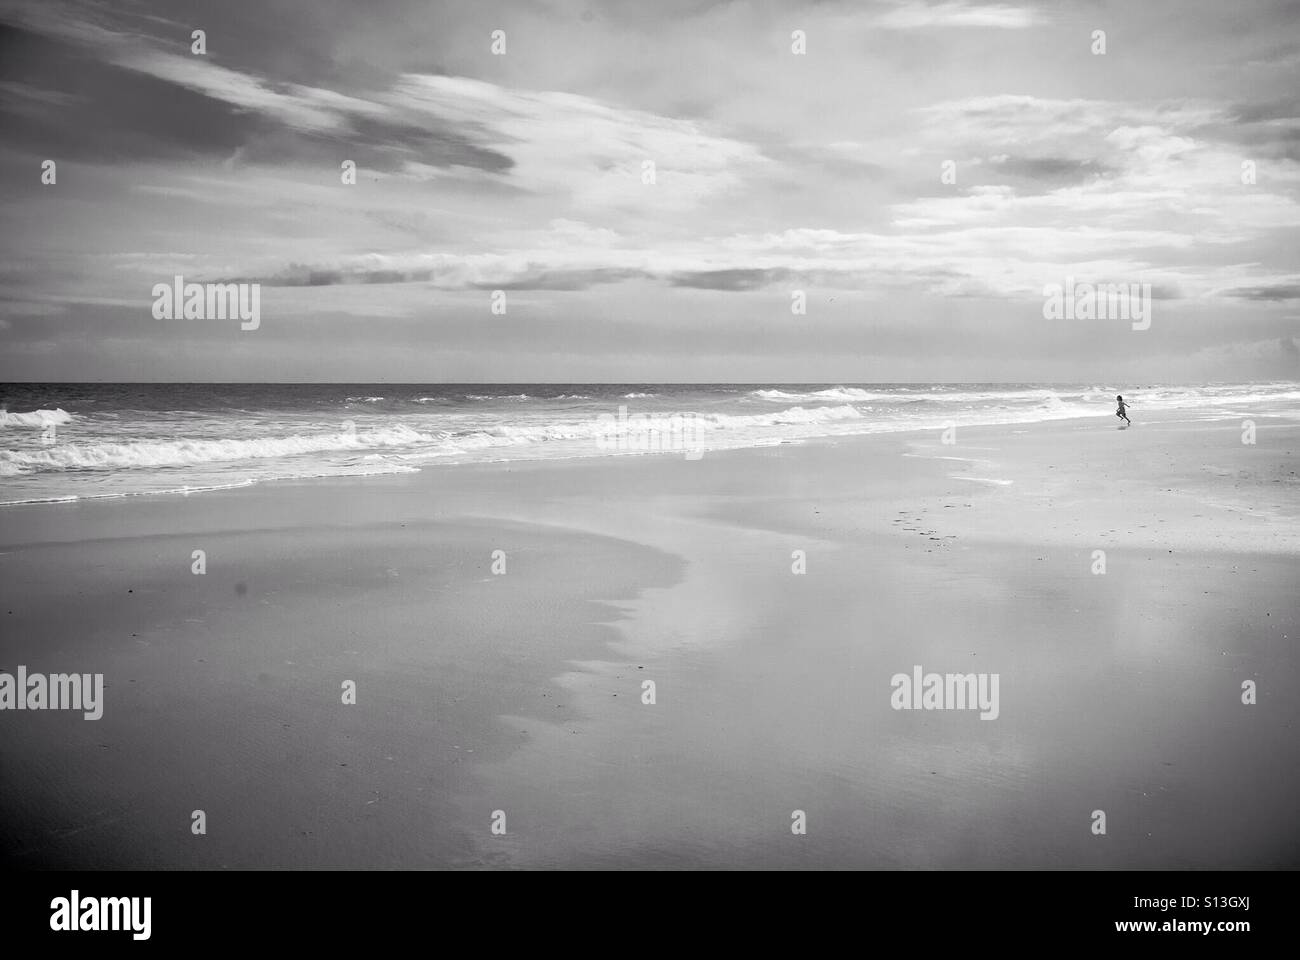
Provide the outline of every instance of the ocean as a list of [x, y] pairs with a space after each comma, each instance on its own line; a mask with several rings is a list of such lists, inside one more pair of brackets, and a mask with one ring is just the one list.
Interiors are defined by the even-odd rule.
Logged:
[[1285, 382], [1142, 387], [1044, 384], [146, 384], [7, 384], [0, 387], [0, 505], [213, 490], [293, 478], [372, 475], [418, 471], [424, 465], [675, 452], [697, 457], [714, 450], [793, 442], [810, 438], [1114, 415], [1114, 397], [1122, 392], [1137, 424], [1145, 411], [1185, 410], [1194, 419], [1233, 419], [1265, 414], [1297, 415], [1300, 382]]

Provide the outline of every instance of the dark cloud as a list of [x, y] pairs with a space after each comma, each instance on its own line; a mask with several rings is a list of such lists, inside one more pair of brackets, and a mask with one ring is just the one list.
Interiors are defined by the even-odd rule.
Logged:
[[1300, 96], [1288, 96], [1253, 102], [1242, 102], [1232, 105], [1227, 111], [1225, 121], [1200, 126], [1191, 131], [1198, 137], [1238, 146], [1244, 151], [1243, 159], [1283, 159], [1300, 162]]
[[293, 263], [275, 274], [262, 277], [244, 277], [212, 278], [209, 282], [229, 283], [234, 282], [256, 282], [269, 287], [307, 287], [373, 283], [402, 283], [425, 282], [432, 278], [432, 270], [406, 271], [379, 269], [360, 271], [350, 271], [333, 268], [325, 268]]
[[476, 145], [449, 128], [419, 128], [369, 121], [337, 133], [302, 131], [286, 126], [268, 127], [244, 143], [240, 158], [243, 163], [272, 165], [286, 162], [337, 169], [344, 159], [357, 163], [359, 179], [368, 172], [399, 173], [409, 162], [442, 168], [465, 167], [492, 173], [507, 173], [513, 166], [513, 160], [501, 153]]
[[236, 110], [232, 105], [159, 79], [92, 59], [79, 48], [0, 23], [0, 79], [58, 94], [59, 100], [38, 111], [11, 99], [0, 100], [8, 144], [40, 155], [96, 162], [206, 154], [226, 156], [242, 145], [273, 130], [275, 125], [249, 112]]
[[483, 280], [462, 279], [449, 284], [449, 276], [430, 268], [406, 270], [388, 268], [356, 269], [323, 268], [300, 264], [293, 264], [281, 271], [268, 277], [213, 278], [210, 282], [257, 282], [270, 287], [300, 287], [369, 284], [437, 283], [448, 288], [471, 290], [525, 290], [578, 291], [598, 286], [647, 276], [643, 271], [618, 268], [601, 268], [557, 269], [531, 265], [520, 273]]
[[469, 285], [475, 289], [534, 290], [569, 291], [585, 290], [600, 284], [616, 283], [645, 276], [641, 271], [617, 268], [594, 268], [590, 269], [531, 270], [528, 275], [503, 282], [480, 282]]
[[1114, 173], [1114, 169], [1092, 159], [1081, 160], [1061, 157], [1023, 157], [1011, 156], [999, 162], [991, 162], [989, 166], [978, 167], [973, 175], [977, 183], [993, 182], [980, 178], [995, 171], [997, 182], [1003, 182], [1006, 176], [1026, 180], [1050, 189], [1084, 183]]
[[771, 284], [788, 280], [791, 276], [790, 270], [778, 269], [732, 269], [675, 273], [668, 278], [671, 286], [724, 291], [746, 291], [759, 289]]
[[1224, 292], [1224, 296], [1254, 301], [1271, 301], [1271, 302], [1300, 299], [1300, 284], [1277, 284], [1261, 286], [1240, 288]]
[[1243, 102], [1234, 104], [1228, 111], [1235, 123], [1255, 123], [1298, 118], [1300, 114], [1300, 97], [1290, 96], [1255, 102]]
[[[402, 36], [411, 48], [426, 38], [402, 26], [410, 0], [368, 0], [364, 5], [342, 0], [231, 0], [217, 4], [210, 0], [171, 0], [138, 6], [116, 5], [115, 9], [96, 8], [96, 15], [114, 29], [150, 40], [150, 46], [188, 52], [191, 30], [204, 29], [209, 57], [226, 67], [266, 78], [271, 81], [341, 89], [382, 88], [404, 67]], [[361, 44], [378, 33], [390, 36], [390, 56], [383, 59], [351, 56], [343, 38], [355, 38]]]
[[[238, 150], [244, 163], [298, 162], [336, 167], [344, 159], [352, 159], [362, 168], [393, 173], [409, 162], [444, 168], [460, 166], [496, 173], [508, 173], [514, 162], [506, 155], [478, 144], [452, 126], [427, 119], [419, 125], [355, 114], [342, 114], [338, 131], [304, 131], [282, 121], [158, 77], [95, 59], [82, 47], [0, 23], [0, 81], [12, 84], [0, 105], [8, 142], [38, 155], [98, 162], [193, 156], [228, 158]], [[25, 87], [46, 96], [38, 108], [22, 100]]]

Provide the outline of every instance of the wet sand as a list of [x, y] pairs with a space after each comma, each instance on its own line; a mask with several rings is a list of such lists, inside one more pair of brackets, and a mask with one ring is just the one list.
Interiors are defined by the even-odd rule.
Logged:
[[[104, 672], [104, 718], [46, 712], [0, 713], [0, 855], [18, 867], [1270, 867], [1300, 865], [1296, 583], [1300, 580], [1300, 424], [1259, 417], [1257, 444], [1241, 444], [1239, 423], [1167, 417], [1118, 431], [1106, 418], [959, 430], [952, 445], [932, 433], [852, 438], [710, 454], [695, 462], [671, 455], [429, 468], [418, 475], [284, 483], [200, 495], [13, 507], [0, 512], [0, 670]], [[891, 676], [924, 670], [1000, 675], [1000, 715], [891, 709]], [[207, 835], [191, 834], [191, 811], [207, 813]], [[1257, 705], [1240, 703], [1245, 680], [1258, 684]], [[207, 574], [191, 573], [193, 550], [206, 551]], [[807, 835], [791, 834], [794, 810], [806, 813]], [[357, 703], [341, 702], [345, 680], [357, 682]], [[1090, 832], [1097, 809], [1106, 811], [1106, 835]], [[505, 836], [492, 834], [494, 811], [505, 812]]]

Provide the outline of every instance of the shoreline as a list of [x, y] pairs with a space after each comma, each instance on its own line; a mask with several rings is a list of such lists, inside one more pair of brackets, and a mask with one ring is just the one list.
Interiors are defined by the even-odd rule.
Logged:
[[[457, 460], [452, 457], [428, 459], [419, 464], [395, 465], [391, 468], [343, 474], [324, 473], [241, 479], [204, 485], [98, 494], [66, 494], [0, 502], [0, 514], [8, 508], [99, 502], [133, 498], [187, 497], [194, 495], [226, 492], [260, 485], [318, 481], [368, 479], [420, 473], [425, 470], [458, 467], [557, 462], [605, 458], [611, 456], [681, 456], [681, 451], [664, 452], [655, 450], [609, 453], [598, 436], [591, 443], [602, 452], [510, 458]], [[845, 441], [885, 437], [916, 436], [939, 432], [945, 429], [1014, 429], [1094, 422], [1107, 415], [1100, 412], [1086, 416], [1073, 415], [1040, 419], [983, 422], [971, 424], [949, 424], [909, 425], [894, 429], [874, 429], [859, 433], [831, 433], [800, 437], [778, 438], [750, 438], [751, 442], [713, 448], [704, 447], [691, 450], [693, 459], [706, 455], [717, 456], [737, 451], [760, 449], [767, 446]], [[1153, 422], [1170, 422], [1177, 416], [1195, 413], [1196, 407], [1177, 410], [1161, 410]], [[1273, 419], [1280, 416], [1275, 413], [1258, 413], [1251, 416]], [[1201, 422], [1207, 418], [1201, 417], [1189, 422]], [[661, 416], [643, 413], [638, 416]], [[1211, 419], [1234, 419], [1220, 416]]]
[[[172, 527], [138, 515], [154, 507], [170, 521], [180, 521], [189, 511], [182, 505], [194, 502], [221, 502], [236, 511], [246, 506], [260, 523], [274, 525], [284, 515], [280, 504], [267, 504], [296, 494], [334, 496], [347, 499], [370, 492], [377, 497], [402, 496], [402, 510], [374, 511], [368, 503], [360, 516], [371, 521], [393, 518], [441, 516], [415, 503], [421, 491], [446, 476], [452, 490], [465, 487], [455, 477], [490, 477], [520, 471], [560, 472], [681, 461], [682, 452], [648, 453], [454, 463], [430, 462], [409, 473], [279, 478], [190, 493], [164, 492], [1, 504], [0, 515], [6, 522], [0, 533], [0, 548], [76, 539], [70, 528], [80, 524], [114, 537], [136, 528], [146, 534], [167, 532]], [[956, 454], [985, 452], [969, 442], [989, 435], [1015, 444], [1017, 436], [1028, 435], [1030, 443], [1050, 432], [1094, 437], [1120, 431], [1102, 430], [1093, 417], [1064, 420], [960, 427], [961, 438], [953, 445], [944, 445], [937, 430], [918, 430], [797, 439], [778, 443], [705, 452], [703, 460], [762, 457], [767, 450], [820, 450], [843, 447], [868, 451], [904, 446], [901, 456], [923, 460], [966, 461]], [[1149, 429], [1197, 423], [1201, 428], [1190, 432], [1204, 439], [1213, 425], [1219, 455], [1233, 451], [1227, 440], [1236, 435], [1235, 419], [1181, 419], [1180, 412], [1142, 422]], [[1300, 553], [1299, 536], [1249, 542], [1246, 548]], [[970, 492], [978, 497], [986, 483], [994, 487], [1019, 483], [1018, 494], [1024, 490], [1024, 479], [1008, 483], [1004, 478], [953, 477], [974, 485]], [[1259, 415], [1265, 429], [1293, 436], [1295, 420], [1279, 416]], [[1224, 513], [1254, 512], [1252, 503], [1220, 503]], [[988, 526], [978, 533], [995, 541], [1003, 534]], [[1022, 470], [1031, 465], [1029, 450], [1013, 464]], [[1293, 485], [1300, 481], [1293, 469], [1282, 482]], [[124, 522], [111, 515], [118, 510], [134, 515]], [[1215, 544], [1213, 549], [1234, 549], [1230, 542]], [[1300, 506], [1284, 517], [1300, 519]], [[526, 490], [514, 489], [512, 495], [528, 496]], [[884, 496], [890, 491], [874, 489], [873, 495]], [[310, 520], [309, 511], [294, 522]], [[1193, 478], [1185, 472], [1180, 478], [1185, 482]], [[1040, 470], [1035, 480], [1047, 479]], [[1060, 460], [1068, 455], [1054, 450]], [[1208, 538], [1199, 545], [1210, 548]]]

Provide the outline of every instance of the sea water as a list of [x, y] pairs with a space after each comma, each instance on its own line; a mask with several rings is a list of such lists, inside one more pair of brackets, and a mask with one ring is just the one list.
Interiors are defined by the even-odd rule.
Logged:
[[1184, 410], [1197, 419], [1236, 418], [1273, 413], [1295, 416], [1300, 406], [1300, 382], [1181, 386], [1002, 384], [200, 384], [9, 384], [0, 386], [0, 504], [201, 491], [293, 478], [408, 473], [433, 463], [634, 455], [655, 446], [611, 443], [605, 433], [615, 417], [690, 418], [693, 453], [847, 435], [1114, 415], [1114, 396], [1122, 392], [1139, 424], [1144, 411]]

